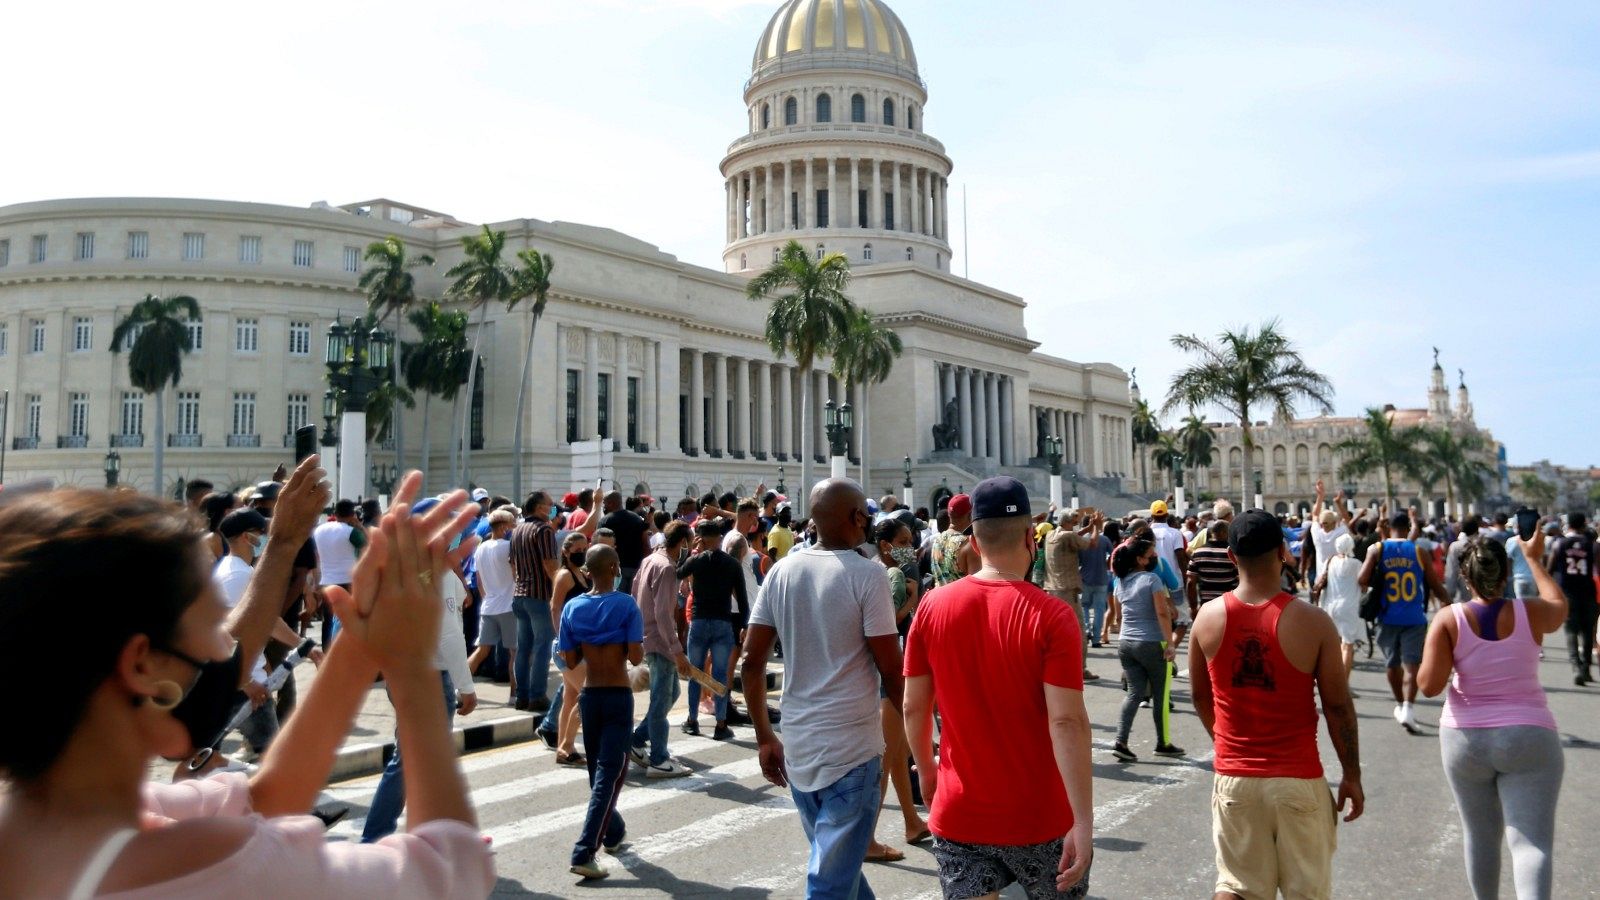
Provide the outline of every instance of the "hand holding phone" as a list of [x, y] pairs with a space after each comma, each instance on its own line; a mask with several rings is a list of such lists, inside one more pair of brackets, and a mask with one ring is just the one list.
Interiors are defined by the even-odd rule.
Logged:
[[1536, 533], [1540, 516], [1536, 510], [1528, 507], [1521, 507], [1516, 512], [1516, 525], [1519, 538], [1524, 542], [1530, 541]]
[[315, 425], [307, 424], [296, 429], [294, 435], [294, 459], [296, 466], [305, 459], [317, 452], [317, 429]]

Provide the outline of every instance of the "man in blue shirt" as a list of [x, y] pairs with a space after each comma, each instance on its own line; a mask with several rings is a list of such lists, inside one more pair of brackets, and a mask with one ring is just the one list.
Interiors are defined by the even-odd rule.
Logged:
[[627, 750], [632, 746], [633, 702], [627, 666], [643, 663], [643, 618], [633, 598], [615, 589], [620, 570], [619, 556], [611, 546], [596, 544], [589, 548], [584, 565], [592, 579], [591, 591], [568, 601], [562, 609], [556, 650], [571, 669], [586, 662], [585, 683], [579, 701], [585, 755], [592, 789], [582, 832], [573, 849], [571, 871], [587, 880], [602, 879], [610, 873], [594, 859], [601, 848], [614, 853], [625, 839], [626, 827], [616, 807], [628, 766]]
[[1449, 600], [1432, 567], [1424, 562], [1416, 542], [1417, 533], [1406, 511], [1395, 513], [1391, 522], [1391, 538], [1374, 545], [1369, 551], [1359, 578], [1359, 586], [1365, 591], [1375, 579], [1382, 579], [1384, 595], [1376, 642], [1384, 651], [1390, 687], [1397, 704], [1394, 713], [1395, 720], [1409, 733], [1420, 733], [1414, 715], [1414, 703], [1417, 691], [1417, 672], [1421, 662], [1428, 624], [1427, 597], [1431, 594], [1441, 605], [1448, 605]]

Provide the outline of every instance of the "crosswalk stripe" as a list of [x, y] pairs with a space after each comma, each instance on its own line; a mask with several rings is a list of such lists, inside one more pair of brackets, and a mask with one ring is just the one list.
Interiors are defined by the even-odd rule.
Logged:
[[768, 797], [695, 821], [679, 828], [650, 835], [634, 842], [617, 855], [616, 860], [626, 869], [629, 862], [656, 862], [675, 853], [691, 851], [731, 836], [747, 832], [750, 827], [760, 822], [789, 815], [795, 810], [792, 798], [785, 794]]

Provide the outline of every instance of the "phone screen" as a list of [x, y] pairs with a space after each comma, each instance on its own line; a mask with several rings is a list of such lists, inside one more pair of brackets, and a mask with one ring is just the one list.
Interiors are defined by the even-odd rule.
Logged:
[[1536, 531], [1539, 519], [1539, 515], [1536, 510], [1525, 507], [1517, 510], [1516, 515], [1517, 532], [1520, 539], [1525, 542], [1532, 539]]
[[294, 437], [294, 447], [295, 455], [294, 460], [297, 465], [302, 461], [316, 452], [317, 444], [317, 430], [315, 425], [305, 425], [296, 429]]

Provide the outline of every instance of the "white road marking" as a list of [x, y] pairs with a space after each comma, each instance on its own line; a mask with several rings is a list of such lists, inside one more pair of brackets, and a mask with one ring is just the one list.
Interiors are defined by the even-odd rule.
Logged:
[[1095, 831], [1099, 834], [1106, 834], [1126, 824], [1155, 801], [1159, 795], [1187, 785], [1211, 772], [1203, 765], [1211, 760], [1213, 753], [1208, 752], [1201, 756], [1179, 760], [1168, 768], [1175, 770], [1172, 776], [1159, 776], [1160, 780], [1147, 786], [1096, 806], [1095, 811]]

